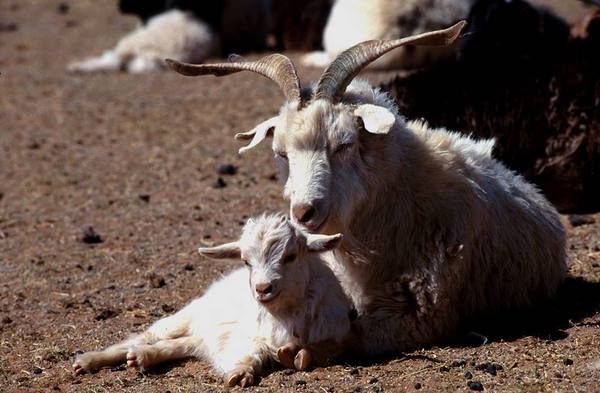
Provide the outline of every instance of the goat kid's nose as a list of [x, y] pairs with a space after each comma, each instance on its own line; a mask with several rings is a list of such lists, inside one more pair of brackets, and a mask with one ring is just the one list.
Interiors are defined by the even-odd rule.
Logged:
[[272, 288], [272, 284], [268, 283], [261, 283], [255, 285], [256, 292], [262, 295], [266, 295], [272, 292], [273, 286]]
[[316, 210], [312, 204], [308, 203], [297, 203], [292, 207], [292, 212], [294, 216], [298, 222], [304, 224], [308, 222], [315, 216]]

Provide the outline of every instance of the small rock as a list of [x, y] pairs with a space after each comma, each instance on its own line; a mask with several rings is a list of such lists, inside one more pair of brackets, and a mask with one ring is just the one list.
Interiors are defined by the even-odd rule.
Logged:
[[483, 384], [477, 381], [468, 381], [467, 384], [470, 390], [477, 391], [483, 391], [484, 389]]
[[473, 378], [473, 374], [469, 371], [467, 371], [464, 373], [464, 377], [468, 380], [472, 379]]
[[451, 363], [450, 367], [456, 368], [458, 367], [462, 367], [466, 365], [466, 361], [461, 359], [462, 360], [456, 360]]
[[278, 180], [278, 176], [277, 173], [273, 173], [271, 174], [266, 178], [271, 181], [276, 181]]
[[302, 380], [300, 379], [295, 381], [295, 384], [299, 386], [304, 386], [308, 383], [304, 380]]
[[13, 322], [13, 320], [8, 316], [6, 316], [2, 319], [2, 323], [7, 324], [9, 324]]
[[111, 318], [117, 315], [119, 313], [118, 312], [112, 309], [108, 309], [108, 308], [103, 310], [94, 317], [94, 319], [98, 321], [102, 320], [106, 320]]
[[0, 23], [0, 32], [14, 32], [18, 30], [18, 25], [15, 23]]
[[81, 241], [87, 244], [98, 244], [103, 242], [103, 240], [101, 236], [97, 233], [93, 227], [90, 226], [84, 230], [83, 235]]
[[64, 2], [62, 3], [60, 3], [57, 8], [57, 12], [61, 14], [66, 14], [68, 13], [70, 9], [70, 5], [68, 3]]
[[164, 312], [169, 313], [173, 312], [176, 309], [172, 306], [167, 304], [163, 304], [161, 307]]
[[127, 368], [123, 365], [119, 365], [119, 366], [112, 367], [110, 370], [113, 372], [125, 371], [126, 369]]
[[237, 172], [237, 167], [231, 164], [220, 164], [217, 168], [217, 173], [221, 175], [235, 175]]
[[349, 372], [350, 375], [358, 375], [359, 373], [359, 372], [358, 368], [354, 367], [350, 369]]
[[194, 267], [191, 263], [188, 263], [184, 265], [184, 270], [187, 271], [194, 271], [195, 268]]
[[440, 372], [448, 372], [451, 370], [446, 366], [441, 366], [439, 369]]
[[39, 142], [33, 141], [35, 142], [31, 142], [27, 147], [32, 150], [36, 150], [40, 149], [41, 146]]
[[503, 370], [503, 368], [501, 365], [488, 362], [477, 365], [475, 368], [477, 370], [483, 371], [494, 376], [498, 375], [497, 374], [497, 371]]
[[146, 274], [146, 278], [149, 280], [151, 287], [156, 288], [161, 288], [165, 286], [166, 284], [165, 278], [159, 275], [154, 272], [150, 272]]
[[569, 358], [565, 358], [564, 360], [563, 358], [563, 364], [568, 366], [573, 365], [573, 360]]
[[227, 184], [221, 177], [217, 177], [219, 178], [213, 183], [212, 187], [218, 189], [224, 188], [228, 185]]
[[138, 196], [140, 200], [142, 200], [144, 202], [149, 203], [150, 201], [151, 196], [148, 194], [139, 194]]
[[32, 371], [32, 373], [38, 375], [42, 373], [43, 371], [44, 370], [39, 367], [34, 367]]
[[416, 390], [420, 390], [422, 387], [421, 383], [415, 383], [414, 387]]
[[368, 382], [370, 384], [374, 384], [379, 382], [379, 379], [375, 377], [371, 378]]
[[590, 215], [580, 215], [574, 214], [569, 216], [569, 220], [570, 224], [574, 227], [595, 223], [595, 219]]

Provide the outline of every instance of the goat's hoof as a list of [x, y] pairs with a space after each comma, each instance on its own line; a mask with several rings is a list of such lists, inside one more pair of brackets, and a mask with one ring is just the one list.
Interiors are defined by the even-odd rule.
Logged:
[[72, 367], [74, 371], [75, 375], [81, 375], [86, 373], [87, 371], [77, 359], [73, 364]]
[[253, 370], [250, 368], [243, 367], [245, 368], [240, 368], [233, 371], [226, 375], [226, 387], [233, 387], [237, 385], [241, 386], [243, 388], [251, 386], [255, 384], [255, 379]]
[[312, 367], [312, 356], [309, 350], [305, 348], [303, 348], [298, 351], [293, 361], [294, 368], [299, 371], [304, 371], [311, 367]]
[[294, 360], [300, 348], [294, 344], [287, 344], [278, 348], [277, 353], [278, 358], [280, 363], [282, 364], [284, 368], [290, 369], [294, 369]]

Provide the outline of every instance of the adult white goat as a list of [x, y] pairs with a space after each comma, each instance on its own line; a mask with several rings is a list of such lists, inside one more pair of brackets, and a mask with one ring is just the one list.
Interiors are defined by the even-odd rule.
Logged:
[[405, 45], [441, 45], [454, 41], [463, 26], [462, 22], [450, 28], [393, 41], [368, 41], [345, 51], [323, 72], [309, 101], [303, 96], [293, 64], [284, 56], [275, 54], [258, 61], [207, 65], [188, 65], [170, 61], [172, 68], [186, 75], [222, 75], [249, 69], [277, 81], [288, 100], [277, 116], [262, 123], [250, 132], [236, 135], [240, 139], [253, 139], [244, 151], [272, 134], [275, 157], [285, 174], [284, 196], [291, 201], [291, 215], [299, 223], [315, 233], [344, 233], [344, 241], [335, 254], [337, 273], [358, 310], [357, 330], [364, 332], [356, 350], [370, 354], [408, 349], [451, 336], [462, 321], [478, 313], [525, 306], [554, 293], [565, 274], [565, 235], [557, 212], [536, 189], [492, 157], [493, 140], [476, 141], [466, 136], [441, 129], [429, 129], [423, 122], [408, 122], [400, 115], [389, 96], [363, 81], [349, 84], [362, 68], [392, 49]]
[[169, 360], [193, 356], [209, 360], [218, 371], [224, 373], [227, 386], [241, 385], [247, 386], [257, 382], [257, 376], [273, 361], [279, 361], [287, 367], [303, 369], [315, 364], [324, 364], [342, 351], [350, 329], [350, 303], [334, 273], [319, 256], [320, 252], [331, 250], [339, 244], [342, 235], [323, 235], [305, 234], [281, 215], [264, 215], [247, 221], [239, 241], [210, 248], [200, 248], [199, 253], [212, 258], [242, 258], [248, 267], [236, 270], [211, 286], [206, 293], [175, 314], [157, 321], [143, 333], [101, 351], [88, 352], [78, 356], [73, 366], [77, 374], [121, 363], [144, 370]]
[[[324, 51], [311, 52], [302, 57], [301, 61], [304, 65], [314, 67], [326, 67], [337, 55], [354, 45], [367, 40], [378, 39], [392, 39], [421, 33], [441, 28], [454, 23], [467, 17], [474, 0], [337, 0], [331, 10], [323, 34], [323, 43]], [[450, 47], [443, 49], [433, 50], [422, 48], [405, 48], [395, 51], [375, 62], [374, 66], [384, 68], [396, 67], [411, 68], [422, 66], [453, 54], [455, 50]]]

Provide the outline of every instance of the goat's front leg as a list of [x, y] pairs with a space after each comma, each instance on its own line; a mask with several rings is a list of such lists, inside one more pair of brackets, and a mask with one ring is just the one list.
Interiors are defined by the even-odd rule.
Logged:
[[247, 342], [245, 340], [241, 341], [231, 340], [226, 347], [219, 354], [217, 358], [213, 359], [215, 364], [219, 368], [224, 372], [224, 380], [226, 386], [231, 387], [238, 385], [246, 387], [256, 384], [258, 381], [258, 377], [263, 371], [265, 367], [275, 359], [275, 351], [261, 339], [254, 339]]
[[144, 371], [166, 361], [175, 360], [199, 355], [203, 353], [203, 340], [197, 336], [187, 336], [173, 339], [162, 340], [152, 344], [144, 344], [131, 346], [128, 350], [126, 356], [128, 367], [133, 367], [138, 369]]

